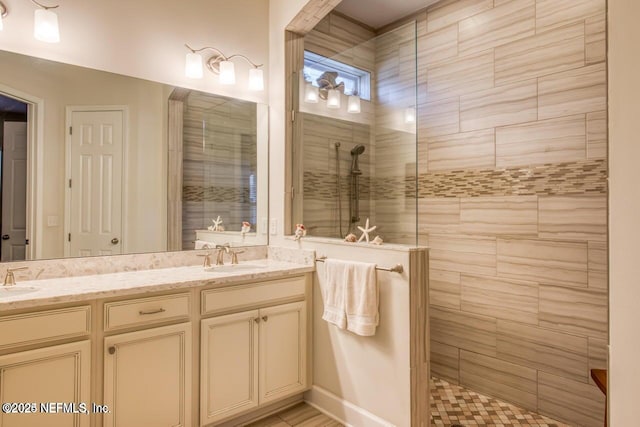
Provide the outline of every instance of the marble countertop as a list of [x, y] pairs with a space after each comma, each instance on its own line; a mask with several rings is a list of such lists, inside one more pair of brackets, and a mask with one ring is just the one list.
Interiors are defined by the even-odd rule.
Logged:
[[[314, 265], [264, 259], [240, 262], [237, 266], [226, 265], [222, 271], [214, 267], [208, 272], [201, 266], [176, 267], [95, 275], [38, 280], [20, 281], [14, 286], [16, 295], [0, 295], [0, 313], [9, 310], [40, 307], [55, 304], [87, 301], [99, 299], [173, 290], [183, 290], [201, 286], [228, 286], [239, 282], [267, 280], [285, 276], [298, 275], [314, 271]], [[24, 287], [38, 289], [27, 293], [18, 293]]]

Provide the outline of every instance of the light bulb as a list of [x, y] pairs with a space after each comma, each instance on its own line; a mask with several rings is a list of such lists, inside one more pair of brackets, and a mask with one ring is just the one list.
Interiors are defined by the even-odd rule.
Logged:
[[38, 40], [49, 43], [58, 43], [60, 40], [58, 22], [58, 17], [53, 11], [44, 9], [36, 9], [34, 16], [34, 37]]
[[319, 91], [318, 87], [313, 86], [310, 82], [305, 85], [305, 97], [304, 99], [306, 103], [310, 103], [315, 104], [319, 102]]
[[355, 95], [352, 95], [348, 97], [348, 104], [347, 109], [348, 113], [351, 113], [356, 114], [361, 112], [361, 101], [359, 96]]
[[220, 72], [219, 79], [220, 84], [225, 85], [234, 85], [236, 81], [235, 76], [234, 64], [230, 61], [221, 61], [219, 64], [219, 68]]
[[412, 124], [416, 122], [416, 112], [414, 108], [406, 108], [404, 114], [404, 119], [406, 124]]
[[203, 77], [203, 60], [201, 55], [195, 52], [191, 52], [186, 54], [185, 69], [185, 74], [187, 78], [200, 79]]
[[341, 107], [341, 94], [339, 90], [335, 89], [329, 89], [328, 92], [327, 104], [327, 108], [334, 109], [340, 109]]
[[254, 91], [264, 91], [264, 86], [263, 71], [257, 68], [252, 68], [249, 72], [249, 90]]

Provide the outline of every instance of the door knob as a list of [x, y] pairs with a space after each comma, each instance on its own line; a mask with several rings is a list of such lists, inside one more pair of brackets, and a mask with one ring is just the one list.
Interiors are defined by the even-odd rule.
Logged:
[[10, 238], [11, 237], [7, 234], [3, 234], [5, 235], [2, 235], [2, 240], [9, 240]]
[[119, 239], [117, 238], [113, 238], [111, 241], [111, 243], [115, 245], [119, 243]]

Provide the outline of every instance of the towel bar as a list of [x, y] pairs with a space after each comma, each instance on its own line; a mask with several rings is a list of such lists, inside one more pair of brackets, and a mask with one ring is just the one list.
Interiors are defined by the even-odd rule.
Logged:
[[[389, 268], [375, 266], [377, 270], [393, 272], [397, 273], [401, 273], [400, 274], [404, 272], [404, 268], [402, 264], [398, 264], [393, 267]], [[323, 262], [328, 258], [325, 256], [320, 256], [322, 257], [317, 257], [316, 260], [318, 262]]]

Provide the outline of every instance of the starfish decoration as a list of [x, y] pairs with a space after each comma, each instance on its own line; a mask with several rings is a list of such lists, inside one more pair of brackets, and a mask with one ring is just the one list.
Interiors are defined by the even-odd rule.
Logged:
[[212, 219], [213, 225], [212, 231], [220, 231], [219, 229], [223, 221], [222, 220], [220, 216], [217, 216], [217, 219], [215, 220]]
[[365, 239], [368, 244], [369, 242], [369, 234], [377, 228], [377, 226], [374, 226], [370, 227], [369, 224], [369, 218], [367, 218], [366, 222], [365, 227], [359, 227], [361, 226], [356, 227], [362, 232], [362, 234], [359, 239], [358, 242], [360, 242]]

